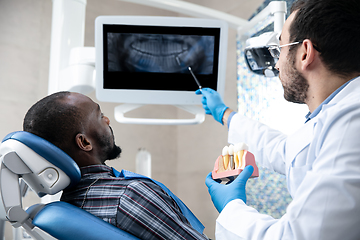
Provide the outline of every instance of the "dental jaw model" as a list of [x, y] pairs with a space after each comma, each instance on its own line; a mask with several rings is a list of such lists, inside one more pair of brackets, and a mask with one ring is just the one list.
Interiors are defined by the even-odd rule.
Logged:
[[212, 172], [212, 179], [219, 179], [223, 181], [227, 181], [232, 180], [238, 176], [247, 165], [251, 165], [254, 167], [254, 171], [251, 177], [258, 177], [259, 175], [258, 168], [255, 162], [255, 158], [253, 154], [248, 151], [248, 146], [244, 143], [240, 143], [224, 147], [222, 151], [222, 155], [219, 156], [215, 163], [214, 169]]

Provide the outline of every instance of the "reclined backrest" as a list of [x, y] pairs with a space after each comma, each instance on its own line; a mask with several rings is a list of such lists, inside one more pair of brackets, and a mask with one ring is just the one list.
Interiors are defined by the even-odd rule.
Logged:
[[23, 227], [34, 239], [64, 239], [68, 240], [75, 239], [138, 239], [133, 236], [100, 219], [81, 209], [63, 202], [55, 202], [42, 206], [33, 206], [27, 213], [22, 207], [22, 195], [19, 182], [21, 178], [29, 185], [29, 187], [41, 197], [47, 194], [53, 195], [68, 187], [76, 185], [80, 180], [81, 176], [80, 169], [70, 156], [49, 142], [33, 134], [27, 132], [19, 131], [8, 134], [3, 140], [0, 146], [0, 218], [8, 221], [15, 227]]

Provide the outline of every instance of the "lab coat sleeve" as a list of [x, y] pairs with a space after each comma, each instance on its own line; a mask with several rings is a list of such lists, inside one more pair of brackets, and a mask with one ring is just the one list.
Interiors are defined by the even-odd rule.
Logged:
[[[248, 206], [241, 200], [237, 199], [232, 201], [228, 203], [219, 216], [216, 222], [216, 240], [223, 240], [227, 239], [236, 240], [263, 239], [267, 234], [271, 234], [270, 232], [266, 232], [267, 229], [275, 224], [279, 226], [282, 224], [277, 220], [268, 215], [258, 213], [254, 208]], [[265, 239], [281, 239], [279, 238], [274, 238], [274, 235], [269, 235], [269, 238]]]
[[246, 117], [241, 114], [237, 113], [232, 118], [229, 127], [228, 142], [234, 144], [241, 142], [246, 143], [249, 147], [249, 151], [253, 153], [256, 161], [264, 167], [282, 174], [285, 174], [285, 146], [287, 135], [286, 135], [259, 122]]
[[341, 239], [358, 240], [360, 236], [360, 142], [359, 134], [360, 130], [360, 104], [357, 98], [356, 103], [349, 106], [338, 106], [331, 111], [326, 111], [317, 123], [313, 140], [309, 152], [313, 152], [315, 159], [310, 170], [306, 174], [303, 180], [297, 189], [285, 215], [279, 219], [274, 219], [267, 215], [260, 214], [254, 209], [246, 205], [240, 200], [234, 200], [227, 205], [218, 217], [216, 225], [216, 240], [229, 239], [260, 239], [264, 240], [289, 239], [293, 240], [304, 239], [336, 240]]

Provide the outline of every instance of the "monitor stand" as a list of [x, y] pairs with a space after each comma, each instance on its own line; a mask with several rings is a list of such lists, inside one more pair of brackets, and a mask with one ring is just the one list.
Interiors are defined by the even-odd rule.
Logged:
[[120, 123], [133, 124], [156, 125], [188, 125], [201, 124], [205, 119], [205, 113], [202, 107], [191, 105], [173, 105], [192, 114], [196, 116], [192, 119], [164, 119], [142, 118], [133, 118], [125, 117], [124, 114], [128, 112], [138, 108], [144, 106], [144, 104], [130, 104], [126, 103], [115, 107], [114, 114], [115, 112], [115, 120]]

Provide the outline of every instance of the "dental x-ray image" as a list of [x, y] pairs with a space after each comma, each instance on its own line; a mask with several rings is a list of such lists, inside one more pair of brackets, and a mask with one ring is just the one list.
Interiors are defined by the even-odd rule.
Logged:
[[181, 73], [190, 74], [188, 67], [190, 66], [195, 74], [212, 74], [214, 62], [214, 48], [215, 36], [186, 35], [164, 34], [125, 33], [117, 33], [109, 32], [107, 36], [108, 58], [108, 72], [114, 72], [118, 71], [125, 72], [145, 72], [168, 73]]
[[103, 27], [103, 63], [104, 89], [150, 90], [181, 91], [196, 91], [199, 87], [189, 69], [190, 68], [198, 80], [202, 87], [217, 88], [218, 76], [219, 54], [220, 29], [215, 27], [198, 27], [168, 26], [105, 24]]

